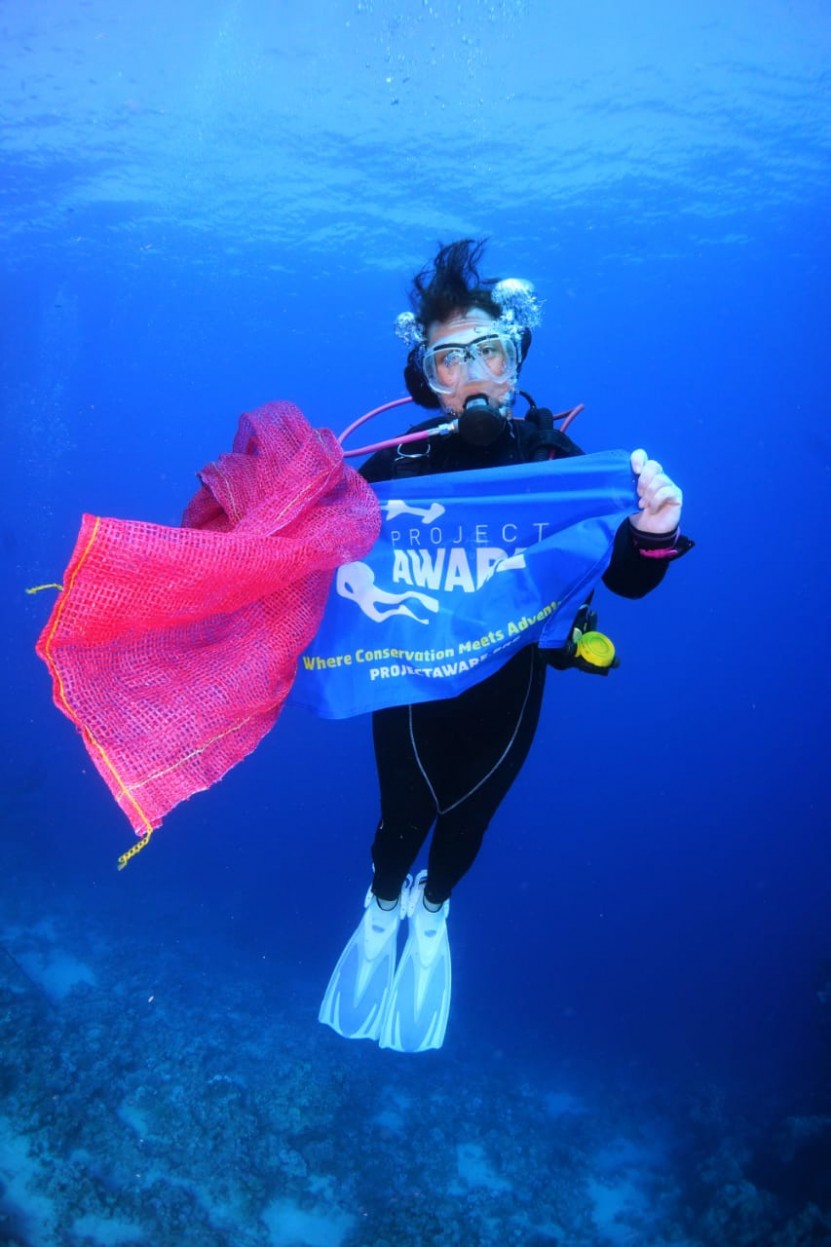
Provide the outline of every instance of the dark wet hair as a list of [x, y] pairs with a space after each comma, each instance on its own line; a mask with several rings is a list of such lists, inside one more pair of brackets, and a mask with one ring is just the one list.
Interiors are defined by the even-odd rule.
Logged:
[[441, 247], [432, 261], [413, 278], [410, 293], [410, 301], [413, 312], [426, 330], [431, 323], [448, 319], [453, 313], [476, 307], [498, 320], [502, 310], [491, 297], [490, 292], [498, 279], [480, 277], [478, 266], [486, 245], [486, 239], [476, 240], [464, 239]]

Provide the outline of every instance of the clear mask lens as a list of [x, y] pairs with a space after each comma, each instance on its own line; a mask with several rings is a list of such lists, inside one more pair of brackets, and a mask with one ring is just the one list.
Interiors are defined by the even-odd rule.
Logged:
[[481, 380], [512, 384], [517, 378], [517, 352], [515, 340], [508, 334], [487, 334], [468, 343], [445, 342], [434, 345], [425, 352], [422, 365], [425, 376], [432, 390], [440, 394], [451, 394], [464, 382], [470, 380]]

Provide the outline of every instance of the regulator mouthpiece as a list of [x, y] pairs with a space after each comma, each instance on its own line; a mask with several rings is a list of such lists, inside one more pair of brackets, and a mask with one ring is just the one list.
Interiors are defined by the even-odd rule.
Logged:
[[467, 400], [463, 410], [458, 417], [457, 422], [459, 436], [468, 444], [482, 448], [493, 445], [505, 429], [507, 421], [505, 415], [498, 409], [491, 407], [484, 395], [474, 395]]

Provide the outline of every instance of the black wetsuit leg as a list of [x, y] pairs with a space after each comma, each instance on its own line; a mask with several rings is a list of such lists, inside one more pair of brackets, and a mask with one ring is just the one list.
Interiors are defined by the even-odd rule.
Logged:
[[520, 771], [535, 734], [543, 695], [546, 666], [535, 646], [528, 646], [512, 657], [498, 672], [455, 698], [380, 711], [373, 716], [373, 732], [381, 796], [382, 816], [372, 849], [375, 872], [373, 891], [384, 900], [396, 897], [434, 821], [435, 829], [429, 853], [426, 896], [433, 903], [443, 902], [474, 861], [490, 821]]

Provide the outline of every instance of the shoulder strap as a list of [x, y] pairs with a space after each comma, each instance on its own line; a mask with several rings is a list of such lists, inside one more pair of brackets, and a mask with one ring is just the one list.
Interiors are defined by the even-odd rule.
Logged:
[[577, 456], [585, 453], [569, 436], [554, 426], [555, 415], [549, 409], [532, 406], [526, 414], [524, 419], [516, 422], [521, 444], [527, 461], [533, 462], [551, 459]]

